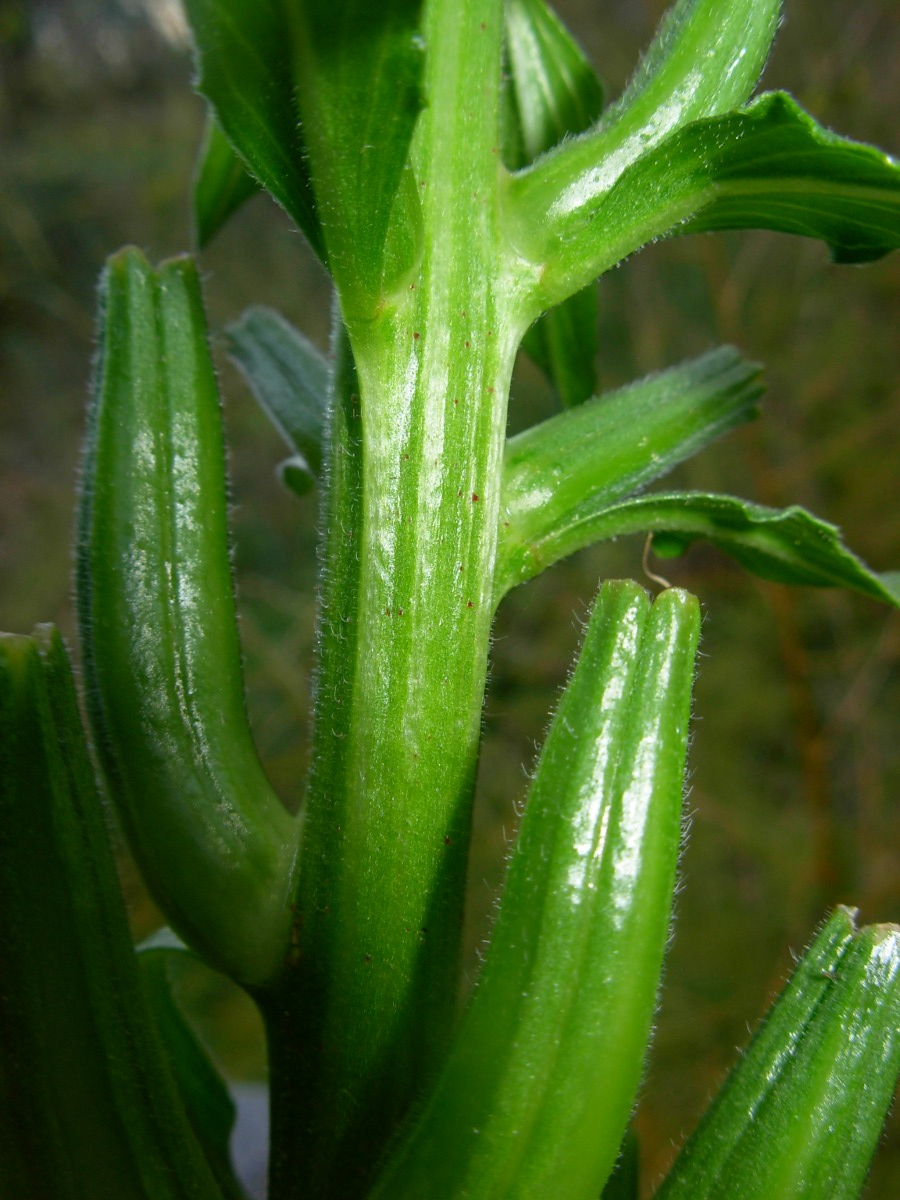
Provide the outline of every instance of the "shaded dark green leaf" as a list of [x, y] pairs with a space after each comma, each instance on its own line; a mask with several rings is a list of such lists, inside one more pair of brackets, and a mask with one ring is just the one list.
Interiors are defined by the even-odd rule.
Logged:
[[100, 1196], [126, 1200], [221, 1200], [221, 1194], [188, 1121], [142, 992], [103, 809], [95, 784], [67, 653], [55, 629], [39, 626], [33, 638], [0, 635], [0, 979], [0, 1191], [8, 1197], [62, 1200]]
[[291, 8], [295, 78], [302, 122], [309, 148], [311, 169], [331, 267], [346, 310], [369, 311], [412, 265], [417, 250], [416, 233], [420, 204], [407, 164], [413, 130], [423, 102], [422, 90], [425, 48], [420, 29], [421, 0], [348, 0], [336, 6], [332, 0], [309, 0]]
[[209, 113], [204, 139], [199, 155], [193, 187], [194, 221], [196, 242], [201, 249], [207, 245], [232, 214], [259, 190], [259, 184], [248, 172], [234, 151], [214, 116]]
[[282, 0], [185, 0], [196, 49], [198, 69], [198, 87], [211, 104], [222, 129], [248, 171], [290, 215], [320, 258], [324, 259], [324, 248], [308, 170], [307, 150], [298, 121], [294, 98], [295, 85], [291, 26]]
[[231, 1200], [243, 1200], [244, 1193], [234, 1175], [229, 1145], [236, 1115], [236, 1109], [226, 1084], [190, 1024], [177, 998], [176, 975], [179, 960], [193, 957], [188, 949], [166, 928], [136, 947], [144, 991], [191, 1125], [222, 1190], [223, 1196]]
[[252, 307], [226, 329], [229, 350], [257, 401], [295, 454], [282, 466], [283, 474], [290, 476], [290, 487], [301, 494], [313, 487], [322, 467], [322, 450], [328, 401], [329, 363], [317, 347], [275, 311], [262, 307]]

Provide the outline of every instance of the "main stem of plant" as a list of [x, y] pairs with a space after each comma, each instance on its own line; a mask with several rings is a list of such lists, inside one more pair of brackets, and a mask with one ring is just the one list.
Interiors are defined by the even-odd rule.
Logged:
[[446, 1046], [457, 1001], [466, 862], [491, 621], [502, 458], [510, 374], [523, 323], [515, 257], [505, 245], [501, 227], [502, 170], [498, 145], [502, 7], [499, 0], [432, 0], [426, 6], [426, 102], [415, 136], [412, 155], [422, 214], [422, 251], [416, 267], [384, 301], [375, 320], [349, 322], [338, 331], [320, 609], [314, 759], [304, 827], [302, 880], [296, 902], [296, 951], [285, 981], [263, 1003], [269, 1031], [273, 1112], [271, 1199], [360, 1196], [389, 1132], [432, 1073]]

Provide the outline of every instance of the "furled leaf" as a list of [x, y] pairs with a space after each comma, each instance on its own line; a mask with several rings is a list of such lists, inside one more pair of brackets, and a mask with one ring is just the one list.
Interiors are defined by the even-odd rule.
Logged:
[[856, 931], [851, 911], [838, 909], [800, 961], [790, 981], [655, 1196], [661, 1200], [858, 1200], [900, 1073], [900, 931], [894, 926], [870, 926]]
[[[651, 240], [668, 234], [739, 228], [763, 228], [823, 239], [838, 262], [860, 262], [874, 259], [900, 246], [900, 165], [876, 148], [844, 139], [823, 128], [784, 93], [770, 93], [738, 112], [691, 124], [636, 161], [610, 189], [596, 187], [594, 200], [588, 199], [580, 181], [558, 199], [543, 287], [548, 297], [565, 296]], [[605, 175], [609, 165], [598, 159], [595, 176]]]
[[137, 947], [137, 955], [145, 994], [174, 1076], [189, 1121], [215, 1175], [223, 1194], [229, 1200], [243, 1200], [244, 1194], [234, 1174], [230, 1155], [229, 1144], [237, 1111], [225, 1083], [184, 1014], [175, 992], [175, 974], [179, 959], [192, 957], [187, 947], [168, 930], [162, 929]]
[[[517, 168], [526, 165], [564, 139], [587, 129], [600, 116], [604, 91], [592, 67], [552, 9], [542, 0], [512, 0], [504, 6], [506, 43], [511, 81], [511, 121], [515, 127], [515, 154], [509, 165]], [[586, 401], [596, 390], [596, 359], [598, 348], [598, 315], [596, 287], [592, 284], [542, 316], [523, 339], [523, 348], [549, 378], [564, 408]]]
[[247, 171], [233, 149], [214, 116], [210, 112], [193, 186], [194, 220], [196, 242], [201, 249], [207, 245], [232, 214], [259, 190], [259, 184]]
[[55, 629], [39, 627], [33, 638], [0, 635], [0, 1078], [0, 1192], [11, 1200], [79, 1200], [88, 1196], [126, 1200], [222, 1200], [222, 1195], [191, 1129], [142, 994], [102, 806], [95, 785], [67, 654]]
[[331, 267], [346, 311], [368, 313], [414, 263], [419, 202], [407, 163], [412, 133], [423, 102], [422, 89], [425, 49], [420, 29], [421, 0], [345, 0], [337, 6], [330, 0], [307, 0], [304, 4], [290, 6], [295, 76], [300, 113], [310, 156], [310, 166]]
[[495, 583], [497, 600], [508, 590], [591, 540], [592, 523], [612, 504], [658, 478], [733, 427], [754, 417], [761, 388], [758, 367], [741, 359], [735, 350], [726, 346], [703, 357], [592, 400], [578, 408], [556, 416], [508, 441], [505, 453], [500, 536]]
[[696, 600], [682, 592], [667, 591], [650, 607], [645, 593], [634, 583], [612, 583], [601, 588], [577, 666], [553, 721], [529, 795], [482, 973], [438, 1080], [394, 1149], [372, 1195], [376, 1199], [501, 1200], [513, 1196], [596, 1200], [617, 1158], [649, 1038], [669, 918], [680, 838], [684, 759], [699, 615]]
[[295, 454], [281, 466], [289, 486], [300, 494], [313, 487], [322, 467], [322, 447], [328, 395], [329, 365], [325, 357], [307, 338], [271, 309], [255, 306], [245, 311], [241, 318], [226, 328], [230, 354], [241, 370], [255, 398]]
[[78, 571], [79, 618], [90, 712], [103, 768], [147, 883], [172, 924], [201, 955], [245, 983], [262, 984], [280, 969], [291, 938], [290, 900], [300, 828], [270, 789], [256, 754], [245, 710], [227, 531], [227, 499], [220, 409], [196, 270], [190, 259], [173, 260], [154, 271], [139, 252], [128, 248], [110, 259], [101, 288], [102, 324], [82, 492]]
[[186, 0], [185, 6], [195, 42], [198, 68], [198, 87], [213, 107], [218, 123], [248, 171], [292, 217], [320, 259], [324, 259], [324, 248], [308, 169], [307, 150], [298, 121], [294, 98], [292, 31], [283, 0]]
[[541, 561], [532, 567], [524, 553], [520, 557], [521, 581], [577, 549], [597, 541], [637, 532], [654, 532], [653, 547], [663, 557], [674, 557], [699, 538], [706, 538], [758, 576], [788, 584], [827, 587], [846, 587], [895, 606], [900, 606], [900, 572], [875, 573], [843, 545], [839, 529], [795, 505], [779, 511], [726, 495], [685, 492], [672, 494], [656, 493], [632, 499], [586, 515], [582, 521], [561, 530], [559, 539], [551, 535], [541, 543]]

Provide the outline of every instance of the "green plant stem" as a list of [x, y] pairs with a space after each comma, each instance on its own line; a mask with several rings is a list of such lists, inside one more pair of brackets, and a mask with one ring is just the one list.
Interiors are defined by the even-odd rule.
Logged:
[[456, 998], [466, 857], [491, 619], [506, 409], [511, 368], [522, 327], [513, 269], [502, 253], [499, 204], [498, 112], [502, 10], [498, 0], [432, 0], [426, 11], [427, 100], [412, 148], [426, 247], [419, 268], [383, 301], [375, 321], [351, 320], [348, 330], [356, 372], [335, 397], [312, 776], [307, 804], [301, 881], [297, 904], [299, 965], [268, 1006], [274, 1106], [272, 1197], [360, 1195], [377, 1148], [444, 1052]]

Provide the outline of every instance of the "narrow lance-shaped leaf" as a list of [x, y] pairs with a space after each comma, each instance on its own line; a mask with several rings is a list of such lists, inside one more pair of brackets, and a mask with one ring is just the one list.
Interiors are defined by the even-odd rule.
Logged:
[[211, 111], [208, 116], [206, 131], [199, 155], [193, 187], [195, 237], [199, 248], [205, 247], [233, 213], [259, 190], [259, 183], [247, 172]]
[[[664, 557], [674, 557], [699, 538], [706, 538], [758, 576], [788, 584], [825, 587], [846, 587], [895, 606], [900, 606], [900, 572], [875, 573], [843, 545], [839, 529], [796, 506], [778, 511], [730, 496], [687, 492], [649, 494], [585, 515], [584, 520], [560, 530], [560, 540], [551, 535], [542, 542], [543, 559], [537, 570], [593, 542], [633, 533], [652, 532], [654, 549]], [[527, 568], [521, 578], [529, 577]]]
[[210, 102], [222, 129], [249, 172], [290, 215], [322, 261], [325, 253], [308, 170], [307, 149], [298, 121], [294, 100], [293, 62], [290, 23], [282, 0], [186, 0], [185, 6], [196, 48], [199, 90]]
[[0, 635], [0, 980], [0, 1191], [8, 1198], [70, 1200], [104, 1196], [124, 1200], [222, 1200], [222, 1195], [188, 1121], [143, 997], [101, 803], [94, 781], [66, 652], [56, 631], [44, 626], [31, 638]]
[[[540, 252], [548, 261], [541, 284], [541, 303], [550, 303], [571, 293], [651, 240], [668, 234], [744, 228], [764, 228], [825, 240], [837, 262], [861, 262], [875, 259], [900, 246], [900, 164], [877, 149], [839, 137], [822, 128], [786, 94], [771, 92], [738, 112], [689, 125], [633, 164], [610, 190], [604, 189], [588, 201], [577, 183], [557, 200], [552, 218], [544, 213], [546, 233]], [[602, 175], [606, 166], [598, 159], [595, 172]]]
[[[566, 143], [512, 180], [513, 211], [519, 209], [518, 243], [524, 248], [530, 244], [536, 261], [552, 259], [558, 244], [582, 224], [592, 220], [600, 201], [628, 167], [688, 123], [727, 112], [748, 100], [763, 69], [777, 25], [781, 0], [679, 0], [665, 17], [655, 39], [624, 95], [606, 111], [596, 127], [581, 137]], [[563, 297], [554, 293], [544, 297], [544, 307], [557, 303]], [[601, 272], [585, 272], [582, 286]], [[565, 256], [573, 262], [584, 248]]]
[[421, 0], [345, 0], [337, 6], [330, 0], [310, 0], [290, 7], [294, 69], [301, 120], [309, 148], [311, 173], [331, 268], [347, 315], [371, 316], [381, 300], [414, 265], [419, 248], [420, 205], [408, 164], [411, 137], [422, 103], [425, 47], [420, 28]]
[[329, 367], [327, 359], [307, 338], [271, 309], [254, 307], [245, 311], [239, 320], [226, 328], [230, 352], [245, 378], [255, 398], [295, 454], [282, 468], [286, 475], [285, 482], [300, 495], [314, 487], [322, 468], [322, 448], [327, 406]]
[[601, 589], [574, 675], [561, 700], [532, 784], [482, 973], [442, 1072], [390, 1157], [372, 1197], [398, 1200], [564, 1196], [569, 1200], [596, 1200], [615, 1162], [640, 1077], [668, 929], [680, 835], [684, 762], [693, 668], [699, 625], [697, 601], [683, 592], [667, 591], [651, 607], [645, 593], [633, 583], [612, 583]]
[[840, 1200], [857, 1200], [900, 1074], [900, 931], [894, 926], [872, 926], [854, 930], [852, 913], [842, 908], [835, 913], [799, 963], [793, 977], [657, 1193], [657, 1200]]
[[595, 399], [577, 409], [559, 415], [509, 440], [505, 453], [500, 534], [495, 581], [496, 598], [572, 551], [590, 543], [594, 519], [612, 504], [658, 478], [733, 427], [754, 417], [762, 389], [758, 367], [741, 359], [735, 350], [726, 346], [703, 357]]
[[[505, 159], [511, 167], [525, 166], [568, 136], [581, 133], [596, 121], [602, 109], [603, 91], [594, 70], [555, 13], [543, 0], [513, 0], [505, 5], [505, 33], [511, 83], [511, 122], [514, 126], [514, 155]], [[596, 386], [596, 359], [598, 347], [597, 291], [593, 284], [542, 316], [524, 337], [523, 348], [550, 379], [564, 408], [579, 404], [593, 394]]]
[[255, 752], [245, 711], [229, 552], [221, 418], [196, 271], [189, 259], [173, 260], [154, 272], [138, 251], [128, 249], [111, 258], [102, 283], [102, 330], [84, 475], [78, 561], [79, 616], [89, 704], [102, 764], [145, 878], [172, 925], [203, 956], [244, 983], [262, 984], [278, 971], [290, 946], [290, 900], [300, 828], [270, 789]]
[[137, 956], [144, 992], [182, 1100], [187, 1117], [215, 1175], [224, 1200], [245, 1200], [245, 1195], [233, 1171], [229, 1146], [236, 1115], [236, 1108], [225, 1083], [184, 1013], [175, 992], [175, 978], [179, 961], [193, 957], [187, 947], [167, 929], [162, 929], [137, 947]]

